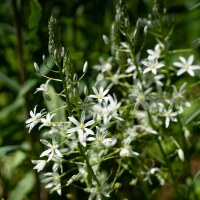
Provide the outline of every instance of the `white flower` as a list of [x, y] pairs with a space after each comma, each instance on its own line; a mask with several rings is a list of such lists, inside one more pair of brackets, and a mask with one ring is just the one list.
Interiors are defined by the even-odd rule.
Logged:
[[37, 88], [34, 94], [38, 92], [39, 91], [43, 91], [41, 92], [47, 93], [48, 91], [48, 84], [50, 81], [51, 80], [47, 80], [45, 84], [41, 84], [39, 88]]
[[106, 138], [107, 134], [107, 131], [104, 131], [100, 130], [100, 128], [96, 126], [96, 130], [97, 130], [96, 134], [94, 136], [88, 137], [88, 139], [86, 140], [91, 141], [95, 141], [96, 143], [100, 143], [107, 147], [109, 147], [114, 146], [117, 140], [115, 139], [117, 138]]
[[170, 123], [170, 121], [177, 122], [177, 119], [174, 117], [178, 115], [178, 113], [176, 112], [172, 112], [172, 109], [170, 108], [166, 109], [163, 104], [160, 103], [159, 105], [163, 116], [165, 117], [165, 127], [168, 128]]
[[47, 162], [46, 160], [32, 160], [32, 163], [37, 165], [32, 169], [35, 169], [39, 172], [44, 169], [45, 166]]
[[130, 66], [127, 68], [125, 72], [128, 73], [130, 73], [136, 70], [136, 67], [133, 62], [129, 57], [127, 60], [127, 62]]
[[47, 126], [47, 127], [51, 126], [52, 123], [51, 120], [55, 115], [56, 114], [52, 114], [52, 116], [49, 112], [46, 116], [46, 118], [41, 118], [41, 122], [42, 124], [39, 128], [40, 130], [43, 126]]
[[192, 65], [192, 64], [194, 60], [194, 55], [190, 55], [187, 61], [184, 57], [180, 56], [182, 57], [179, 57], [179, 60], [182, 62], [175, 62], [173, 63], [175, 66], [180, 68], [177, 72], [177, 76], [179, 76], [184, 73], [187, 72], [190, 76], [194, 76], [195, 75], [193, 71], [193, 70], [197, 70], [200, 69], [200, 66], [196, 65]]
[[160, 173], [160, 169], [156, 167], [151, 168], [145, 175], [147, 176], [144, 178], [144, 181], [148, 181], [151, 186], [153, 184], [152, 177], [152, 176], [156, 176], [160, 183], [160, 185], [164, 185], [165, 181], [162, 176], [158, 173]]
[[189, 102], [185, 101], [185, 91], [186, 83], [185, 83], [180, 87], [179, 91], [176, 87], [177, 86], [172, 85], [173, 89], [173, 92], [172, 99], [174, 102], [178, 102], [180, 108], [183, 109], [181, 104], [184, 103], [185, 106], [190, 107], [191, 105]]
[[157, 69], [164, 67], [164, 64], [163, 63], [159, 63], [157, 59], [153, 58], [148, 58], [147, 60], [143, 61], [142, 60], [142, 64], [146, 66], [148, 68], [144, 69], [143, 74], [148, 73], [150, 71], [154, 74], [156, 75], [157, 73]]
[[92, 108], [93, 114], [93, 118], [97, 120], [98, 122], [98, 120], [102, 120], [103, 119], [104, 124], [108, 123], [108, 122], [110, 119], [109, 110], [107, 105], [106, 102], [102, 102], [104, 103], [102, 105], [98, 104], [95, 104]]
[[120, 156], [123, 157], [132, 157], [137, 156], [140, 154], [131, 150], [130, 146], [126, 146], [124, 147], [120, 150]]
[[101, 103], [102, 101], [107, 99], [106, 94], [108, 93], [109, 89], [106, 89], [105, 92], [103, 87], [100, 87], [99, 92], [97, 90], [94, 86], [93, 88], [93, 92], [94, 90], [95, 95], [89, 95], [89, 97], [94, 98], [96, 98], [98, 101], [99, 102]]
[[84, 146], [86, 146], [86, 137], [89, 135], [94, 135], [94, 133], [91, 129], [87, 128], [86, 127], [90, 126], [96, 122], [93, 120], [91, 120], [86, 123], [85, 122], [85, 112], [82, 112], [80, 122], [79, 122], [72, 116], [73, 117], [68, 117], [71, 122], [77, 126], [73, 128], [72, 128], [67, 131], [67, 133], [70, 133], [77, 132], [78, 134], [79, 139], [80, 143]]
[[148, 49], [147, 52], [149, 54], [148, 59], [158, 59], [160, 57], [161, 51], [161, 46], [158, 44], [157, 44], [154, 49], [155, 50]]
[[27, 121], [26, 119], [26, 125], [27, 123], [26, 127], [29, 127], [29, 133], [35, 125], [39, 122], [40, 122], [40, 120], [41, 116], [45, 113], [43, 108], [43, 110], [42, 110], [38, 113], [36, 113], [37, 104], [34, 108], [34, 111], [30, 111], [30, 113], [31, 119], [30, 117]]
[[148, 88], [147, 90], [143, 92], [143, 89], [141, 84], [139, 83], [137, 83], [137, 90], [133, 93], [128, 96], [132, 96], [136, 98], [136, 102], [134, 108], [135, 109], [139, 107], [139, 105], [142, 105], [146, 110], [148, 107], [148, 105], [147, 100], [149, 99], [148, 95], [149, 97], [149, 94], [152, 90], [152, 88]]
[[139, 156], [139, 153], [138, 153], [134, 151], [133, 152], [130, 145], [131, 141], [131, 139], [132, 138], [128, 137], [127, 138], [123, 140], [124, 145], [122, 149], [121, 149], [119, 154], [120, 154], [121, 157], [132, 157]]
[[154, 81], [158, 87], [159, 86], [162, 87], [163, 85], [163, 83], [159, 80], [162, 79], [165, 77], [162, 73], [161, 75], [158, 75], [154, 76]]
[[53, 191], [57, 191], [58, 194], [61, 195], [61, 188], [60, 177], [58, 173], [54, 172], [47, 172], [49, 173], [45, 173], [44, 176], [47, 177], [43, 180], [41, 181], [46, 184], [45, 188], [52, 188]]
[[48, 162], [52, 159], [54, 155], [56, 155], [60, 157], [62, 157], [62, 156], [61, 152], [56, 148], [58, 148], [58, 144], [56, 143], [55, 139], [52, 139], [52, 144], [47, 141], [48, 140], [41, 139], [40, 141], [45, 145], [49, 147], [49, 149], [45, 150], [40, 156], [40, 157], [47, 156], [49, 157], [47, 161]]
[[170, 110], [166, 110], [164, 114], [165, 118], [165, 123], [166, 129], [169, 125], [171, 120], [172, 121], [176, 122], [178, 120], [174, 117], [177, 115], [177, 112], [172, 112], [172, 109], [168, 109]]
[[100, 65], [95, 65], [94, 68], [95, 69], [99, 71], [104, 72], [111, 71], [112, 67], [111, 63], [113, 58], [111, 57], [106, 60], [105, 59], [101, 57], [102, 58], [99, 58]]
[[105, 197], [107, 198], [110, 198], [110, 196], [108, 192], [107, 191], [107, 187], [106, 189], [107, 185], [106, 184], [102, 184], [100, 187], [95, 181], [92, 181], [93, 186], [94, 187], [90, 188], [90, 194], [88, 200], [94, 200], [92, 199], [101, 200], [103, 195]]
[[53, 172], [54, 172], [58, 171], [59, 167], [62, 174], [63, 172], [63, 167], [62, 162], [63, 164], [63, 159], [58, 156], [54, 156], [52, 160], [53, 160], [54, 163], [52, 168]]

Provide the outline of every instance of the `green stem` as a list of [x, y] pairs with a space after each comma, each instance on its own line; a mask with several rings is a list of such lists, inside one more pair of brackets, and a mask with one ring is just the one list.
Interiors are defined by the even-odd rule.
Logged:
[[58, 65], [59, 71], [62, 82], [62, 84], [64, 89], [66, 101], [68, 113], [68, 116], [71, 116], [72, 112], [71, 111], [71, 107], [68, 94], [68, 89], [67, 88], [65, 79], [63, 74], [62, 69], [59, 63]]
[[[93, 179], [97, 184], [99, 188], [101, 185], [94, 172], [89, 162], [89, 161], [88, 157], [83, 148], [81, 144], [79, 143], [78, 142], [78, 147], [81, 154], [81, 155], [86, 162], [88, 175], [88, 180], [91, 187], [92, 185], [92, 177]], [[101, 194], [101, 200], [104, 200], [105, 198], [103, 194]]]
[[170, 163], [164, 150], [160, 140], [159, 137], [156, 137], [156, 141], [162, 154], [163, 158], [165, 161], [165, 163], [168, 169], [173, 183], [174, 189], [174, 190], [176, 194], [177, 199], [179, 199], [180, 195], [177, 185], [175, 177]]
[[99, 187], [100, 185], [100, 184], [95, 174], [94, 173], [94, 172], [89, 162], [88, 156], [86, 155], [83, 149], [83, 148], [80, 143], [78, 143], [78, 147], [81, 154], [81, 155], [86, 162], [87, 167], [89, 175], [90, 176], [88, 176], [90, 180], [89, 181], [90, 184], [92, 185], [91, 177], [95, 180]]

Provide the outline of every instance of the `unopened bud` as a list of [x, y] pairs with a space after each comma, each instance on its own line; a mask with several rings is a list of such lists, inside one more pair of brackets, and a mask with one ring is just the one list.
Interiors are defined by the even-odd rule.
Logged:
[[54, 58], [56, 58], [57, 52], [56, 48], [54, 51]]
[[73, 75], [73, 82], [77, 82], [78, 81], [78, 77], [76, 73]]
[[88, 62], [87, 61], [84, 63], [83, 70], [84, 75], [87, 71], [88, 66]]
[[177, 151], [179, 157], [181, 161], [184, 161], [184, 153], [182, 149], [178, 149], [178, 153]]
[[44, 100], [45, 98], [47, 101], [51, 101], [51, 98], [48, 93], [43, 93]]
[[86, 85], [84, 88], [84, 95], [87, 96], [88, 96], [88, 87]]
[[34, 63], [34, 67], [37, 72], [39, 72], [39, 68], [37, 63], [35, 61]]
[[42, 59], [44, 63], [46, 62], [46, 58], [44, 54], [43, 53]]
[[109, 40], [107, 36], [105, 35], [102, 36], [102, 37], [105, 44], [108, 45], [109, 44]]
[[61, 53], [61, 57], [64, 57], [65, 51], [64, 47], [62, 47]]

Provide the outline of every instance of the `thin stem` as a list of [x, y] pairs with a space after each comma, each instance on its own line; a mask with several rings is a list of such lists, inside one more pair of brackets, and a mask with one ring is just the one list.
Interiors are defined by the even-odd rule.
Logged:
[[[18, 44], [18, 49], [19, 67], [19, 77], [21, 85], [23, 85], [26, 81], [26, 73], [24, 57], [23, 43], [21, 27], [19, 16], [19, 12], [17, 6], [17, 0], [12, 0], [12, 5], [14, 17], [13, 16], [16, 29], [16, 32]], [[34, 173], [36, 181], [35, 188], [37, 196], [37, 199], [40, 200], [40, 182], [39, 177], [36, 171], [34, 171]], [[34, 148], [34, 141], [31, 134], [25, 134], [28, 142], [30, 144], [31, 150], [31, 156], [35, 155]], [[25, 107], [25, 118], [28, 119], [28, 114], [29, 106], [27, 94], [25, 94], [24, 98], [25, 104], [24, 109]], [[31, 160], [30, 158], [30, 163], [32, 167], [32, 165]]]
[[163, 158], [165, 161], [165, 163], [169, 171], [173, 184], [177, 199], [180, 197], [179, 191], [177, 185], [175, 177], [170, 163], [164, 150], [160, 140], [159, 137], [156, 137], [156, 141], [162, 154]]
[[[87, 154], [86, 155], [83, 149], [83, 148], [80, 143], [78, 143], [78, 147], [81, 154], [81, 155], [86, 162], [86, 163], [88, 170], [89, 176], [87, 177], [91, 178], [92, 177], [96, 182], [98, 185], [99, 187], [100, 185], [100, 184], [95, 174], [94, 173], [94, 172], [89, 162], [89, 160]], [[92, 182], [90, 178], [89, 184], [90, 183], [92, 186]]]
[[71, 107], [68, 94], [68, 89], [67, 88], [65, 79], [63, 74], [62, 69], [60, 65], [61, 64], [58, 64], [58, 68], [59, 68], [60, 75], [62, 82], [62, 83], [65, 93], [66, 102], [67, 106], [68, 114], [70, 117], [72, 113], [71, 111]]

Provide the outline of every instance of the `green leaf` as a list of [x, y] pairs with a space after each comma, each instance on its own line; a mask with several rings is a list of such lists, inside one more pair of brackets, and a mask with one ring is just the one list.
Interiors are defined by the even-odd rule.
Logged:
[[2, 81], [4, 85], [12, 90], [12, 91], [17, 92], [19, 91], [20, 87], [20, 85], [15, 81], [7, 76], [0, 72], [0, 77], [1, 83]]
[[42, 14], [42, 8], [38, 1], [39, 0], [31, 0], [30, 5], [31, 3], [30, 7], [31, 5], [31, 14], [29, 18], [29, 30], [32, 31], [32, 34], [36, 32], [38, 29], [40, 21]]
[[5, 155], [9, 152], [15, 150], [19, 148], [19, 145], [10, 145], [6, 146], [0, 147], [0, 157]]
[[20, 200], [24, 199], [25, 196], [31, 191], [33, 187], [35, 182], [35, 178], [33, 172], [31, 171], [27, 173], [23, 178], [23, 179], [20, 180], [15, 188], [11, 193], [8, 200]]
[[192, 113], [192, 115], [188, 117], [185, 123], [186, 125], [193, 121], [196, 117], [200, 116], [200, 109], [196, 110], [196, 111]]
[[13, 111], [19, 108], [24, 105], [24, 96], [35, 84], [36, 86], [37, 81], [33, 79], [31, 79], [24, 83], [24, 84], [20, 89], [17, 97], [14, 102], [0, 111], [0, 120], [5, 118]]
[[[53, 85], [52, 87], [49, 83], [48, 88], [49, 95], [51, 100], [49, 101], [45, 100], [45, 103], [47, 107], [50, 112], [54, 112], [56, 109], [56, 114], [54, 118], [52, 118], [56, 121], [61, 121], [65, 119], [65, 108], [63, 107], [65, 104], [61, 97], [60, 97], [55, 94], [55, 89], [54, 91]], [[64, 108], [61, 108], [62, 107]], [[59, 109], [60, 108], [62, 109]]]

